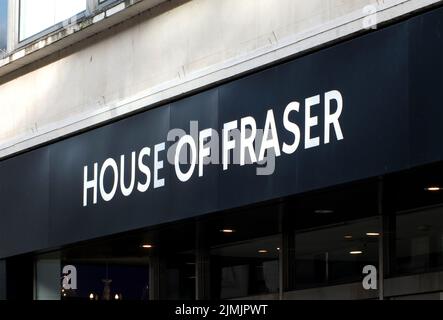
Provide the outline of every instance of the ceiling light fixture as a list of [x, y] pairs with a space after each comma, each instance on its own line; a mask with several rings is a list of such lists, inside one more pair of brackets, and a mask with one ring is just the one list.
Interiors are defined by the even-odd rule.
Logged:
[[230, 234], [235, 233], [235, 230], [231, 229], [224, 229], [220, 230], [220, 232], [226, 234]]
[[436, 186], [433, 186], [425, 188], [425, 191], [432, 192], [438, 192], [443, 190], [443, 188]]
[[376, 237], [380, 236], [380, 233], [376, 232], [369, 232], [365, 234], [369, 237]]
[[363, 254], [363, 251], [355, 250], [357, 251], [351, 251], [350, 254], [353, 255], [359, 255]]
[[146, 244], [142, 245], [142, 248], [145, 249], [152, 249], [153, 247], [154, 246], [149, 244]]
[[262, 254], [266, 254], [270, 251], [263, 249], [262, 249], [258, 251], [258, 253]]

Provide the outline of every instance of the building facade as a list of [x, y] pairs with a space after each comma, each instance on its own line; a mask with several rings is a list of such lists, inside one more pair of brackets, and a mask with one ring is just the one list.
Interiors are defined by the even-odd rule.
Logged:
[[443, 8], [437, 0], [346, 1], [242, 0], [105, 0], [0, 0], [0, 299], [73, 300], [365, 299], [441, 299], [443, 291], [443, 139], [440, 130], [443, 124], [443, 61]]

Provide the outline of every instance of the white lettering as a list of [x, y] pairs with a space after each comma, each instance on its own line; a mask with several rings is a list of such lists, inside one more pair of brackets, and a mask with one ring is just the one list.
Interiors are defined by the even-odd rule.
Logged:
[[[344, 139], [343, 133], [340, 126], [339, 119], [342, 113], [343, 109], [343, 100], [342, 96], [339, 91], [334, 90], [326, 93], [325, 96], [325, 125], [324, 130], [325, 144], [330, 144], [330, 130], [333, 125], [335, 132], [336, 136], [339, 141]], [[335, 100], [337, 104], [337, 109], [335, 113], [331, 113], [331, 100]]]
[[224, 171], [228, 170], [228, 169], [230, 162], [230, 150], [234, 150], [236, 147], [236, 143], [235, 139], [230, 139], [231, 137], [231, 131], [237, 129], [238, 127], [238, 121], [234, 121], [227, 123], [224, 125], [223, 134], [223, 169]]
[[139, 155], [138, 162], [138, 166], [140, 171], [145, 175], [146, 179], [145, 183], [143, 183], [139, 182], [137, 188], [138, 191], [142, 193], [146, 192], [149, 189], [151, 181], [151, 172], [149, 167], [143, 163], [144, 156], [145, 157], [150, 157], [151, 153], [151, 149], [147, 147], [142, 149]]
[[157, 144], [154, 148], [154, 189], [157, 189], [165, 186], [165, 181], [163, 178], [159, 180], [159, 171], [164, 168], [164, 161], [159, 161], [159, 153], [165, 150], [166, 146], [165, 143]]
[[204, 173], [205, 158], [209, 157], [211, 154], [211, 148], [205, 146], [205, 141], [206, 143], [207, 139], [212, 138], [213, 133], [213, 129], [207, 129], [200, 132], [199, 143], [199, 177], [203, 177]]
[[135, 172], [136, 152], [132, 152], [131, 161], [131, 175], [129, 187], [125, 187], [125, 155], [121, 155], [120, 168], [120, 187], [123, 195], [126, 197], [130, 196], [133, 191], [135, 184]]
[[87, 196], [88, 190], [89, 189], [93, 189], [93, 204], [97, 204], [97, 189], [98, 169], [98, 163], [94, 163], [94, 171], [93, 176], [94, 176], [92, 180], [88, 181], [88, 166], [84, 166], [84, 182], [83, 187], [84, 185], [83, 192], [83, 205], [85, 208], [88, 204]]
[[[275, 156], [280, 158], [281, 154], [279, 142], [276, 125], [275, 118], [273, 110], [268, 110], [265, 127], [264, 128], [264, 133], [258, 161], [260, 162], [265, 159], [265, 154], [268, 149], [274, 149]], [[268, 136], [271, 134], [271, 137]]]
[[[111, 201], [114, 197], [116, 193], [118, 185], [118, 180], [119, 176], [118, 172], [118, 168], [117, 164], [115, 160], [111, 158], [108, 158], [104, 163], [101, 169], [100, 176], [100, 193], [103, 200], [107, 202]], [[108, 168], [112, 169], [113, 179], [114, 180], [113, 185], [110, 192], [106, 192], [104, 184], [104, 177], [106, 172]]]
[[[187, 182], [192, 176], [194, 172], [196, 166], [197, 158], [197, 150], [196, 145], [194, 140], [191, 135], [187, 135], [182, 137], [178, 143], [176, 151], [175, 160], [174, 164], [177, 177], [182, 182]], [[180, 164], [180, 154], [182, 149], [185, 145], [189, 145], [191, 154], [191, 160], [190, 167], [188, 171], [184, 173], [181, 171]]]
[[299, 112], [300, 108], [300, 104], [297, 102], [291, 102], [286, 108], [284, 114], [284, 121], [283, 119], [285, 129], [292, 133], [294, 136], [294, 141], [292, 145], [289, 145], [285, 143], [283, 145], [282, 150], [284, 153], [289, 155], [294, 153], [298, 149], [300, 142], [301, 138], [301, 134], [299, 126], [289, 120], [289, 116], [291, 112]]
[[[240, 166], [244, 166], [246, 163], [246, 149], [248, 152], [249, 158], [252, 164], [257, 162], [257, 159], [254, 148], [254, 144], [257, 134], [257, 127], [255, 119], [252, 117], [246, 117], [241, 120], [240, 146], [241, 150], [240, 151]], [[249, 137], [246, 137], [247, 133], [247, 128], [249, 127], [251, 131]]]
[[311, 115], [311, 108], [316, 105], [320, 104], [320, 97], [318, 94], [317, 96], [311, 97], [306, 99], [305, 104], [305, 149], [309, 149], [320, 145], [320, 139], [319, 137], [313, 138], [311, 138], [311, 129], [316, 126], [318, 125], [318, 118], [317, 116], [313, 117]]
[[[272, 175], [275, 170], [276, 160], [281, 154], [292, 155], [301, 147], [303, 138], [305, 149], [317, 147], [322, 143], [326, 145], [332, 142], [334, 134], [338, 142], [343, 140], [344, 136], [340, 120], [344, 110], [344, 100], [342, 95], [337, 89], [324, 93], [324, 120], [314, 114], [314, 107], [320, 105], [322, 95], [317, 95], [304, 99], [305, 119], [300, 114], [303, 105], [296, 101], [290, 102], [284, 110], [282, 118], [277, 123], [273, 109], [267, 110], [266, 119], [263, 129], [258, 125], [256, 119], [252, 116], [243, 117], [242, 119], [224, 123], [222, 131], [222, 145], [220, 146], [219, 132], [214, 129], [208, 129], [198, 132], [198, 125], [196, 121], [191, 122], [191, 135], [184, 135], [173, 145], [169, 149], [165, 160], [160, 160], [162, 152], [166, 150], [166, 143], [161, 143], [154, 146], [153, 151], [148, 147], [142, 148], [138, 153], [134, 151], [129, 155], [122, 154], [118, 160], [109, 157], [103, 164], [93, 163], [92, 173], [89, 166], [83, 166], [83, 206], [87, 207], [90, 202], [97, 205], [99, 192], [103, 201], [108, 202], [115, 197], [119, 188], [123, 197], [129, 197], [136, 190], [141, 193], [147, 192], [150, 188], [157, 189], [165, 186], [165, 178], [161, 177], [161, 173], [165, 166], [165, 161], [174, 166], [177, 178], [182, 182], [188, 182], [194, 174], [198, 163], [198, 174], [200, 178], [204, 176], [205, 164], [219, 164], [221, 159], [224, 171], [228, 170], [232, 162], [241, 166], [249, 164], [257, 164], [257, 175]], [[167, 137], [168, 141], [174, 141], [176, 137], [186, 132], [179, 129], [172, 129]], [[279, 133], [282, 128], [287, 131], [280, 138]], [[181, 165], [189, 166], [187, 170], [183, 171]], [[283, 138], [290, 140], [279, 144]], [[318, 125], [321, 120], [323, 128]]]

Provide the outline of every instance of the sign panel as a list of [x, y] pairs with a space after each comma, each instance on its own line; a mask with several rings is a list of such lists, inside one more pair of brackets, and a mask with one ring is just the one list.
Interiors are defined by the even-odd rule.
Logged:
[[[0, 163], [0, 207], [2, 218], [0, 229], [0, 257], [48, 247], [54, 247], [210, 213], [380, 175], [443, 159], [443, 142], [438, 129], [443, 123], [443, 110], [439, 107], [442, 84], [443, 45], [438, 40], [443, 14], [440, 9], [427, 14], [227, 83], [184, 99], [124, 119]], [[17, 234], [18, 225], [28, 241], [22, 241]]]

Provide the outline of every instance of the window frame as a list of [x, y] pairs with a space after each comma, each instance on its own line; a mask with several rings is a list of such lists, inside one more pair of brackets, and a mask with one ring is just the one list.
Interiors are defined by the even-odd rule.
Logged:
[[[72, 17], [51, 26], [35, 34], [22, 40], [20, 38], [21, 4], [21, 0], [8, 0], [8, 6], [14, 8], [14, 10], [8, 10], [9, 15], [8, 20], [13, 19], [13, 23], [8, 25], [9, 26], [13, 25], [12, 29], [8, 30], [8, 43], [12, 43], [11, 48], [8, 47], [8, 52], [11, 52], [15, 50], [20, 49], [34, 42], [38, 39], [62, 29]], [[85, 10], [77, 14], [77, 22], [81, 22], [88, 18], [109, 7], [125, 1], [126, 0], [106, 0], [100, 4], [98, 0], [86, 0], [86, 6]], [[13, 42], [9, 42], [9, 38], [11, 38]]]
[[[63, 28], [63, 25], [73, 17], [72, 16], [41, 31], [37, 33], [22, 40], [20, 40], [21, 36], [21, 0], [17, 0], [18, 4], [17, 3], [18, 8], [17, 13], [17, 31], [16, 29], [17, 37], [17, 48], [28, 45], [37, 39], [42, 37], [44, 35], [49, 34]], [[87, 16], [88, 2], [91, 0], [87, 0], [87, 5], [85, 10], [77, 14], [78, 21], [84, 20]]]
[[105, 0], [101, 2], [99, 1], [101, 0], [88, 0], [88, 2], [91, 2], [91, 8], [93, 8], [93, 12], [101, 11], [102, 10], [109, 7], [109, 6], [118, 4], [125, 1], [126, 0]]
[[[4, 34], [5, 46], [4, 48], [0, 47], [0, 59], [1, 59], [7, 54], [8, 50], [8, 44], [9, 32], [10, 30], [8, 18], [9, 16], [9, 8], [10, 4], [8, 0], [6, 0], [6, 14], [5, 12], [6, 21], [4, 22], [5, 26]], [[0, 11], [0, 16], [1, 16], [5, 13], [1, 13]]]

